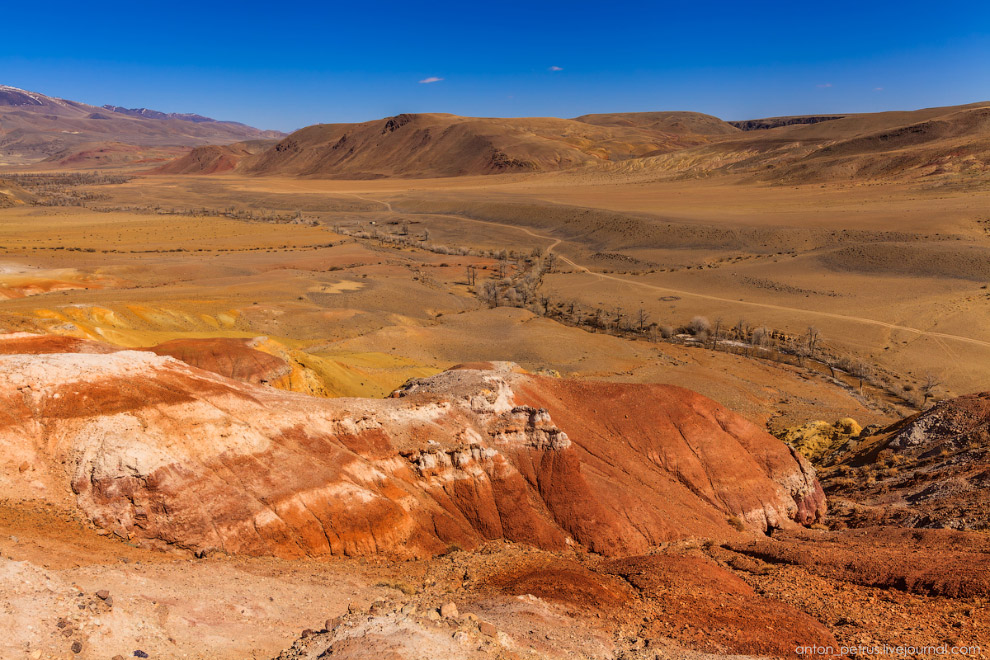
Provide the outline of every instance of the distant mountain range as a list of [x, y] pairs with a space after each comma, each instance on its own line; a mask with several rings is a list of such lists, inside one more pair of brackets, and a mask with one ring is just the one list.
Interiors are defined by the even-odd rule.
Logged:
[[[276, 139], [284, 136], [282, 132], [261, 130], [237, 122], [221, 121], [195, 114], [167, 113], [146, 109], [129, 109], [111, 105], [100, 107], [54, 97], [0, 84], [0, 163], [17, 164], [47, 160], [70, 160], [79, 153], [89, 153], [98, 151], [141, 154], [132, 147], [162, 148], [189, 147], [207, 144], [225, 144], [247, 140]], [[131, 149], [124, 149], [119, 145], [128, 145]]]
[[728, 122], [707, 114], [679, 111], [596, 114], [571, 118], [478, 118], [439, 113], [405, 114], [360, 123], [311, 125], [289, 135], [197, 115], [109, 105], [98, 107], [0, 85], [0, 166], [45, 162], [68, 168], [130, 166], [164, 174], [210, 174], [229, 172], [257, 175], [361, 179], [393, 177], [432, 177], [565, 171], [643, 179], [708, 177], [729, 174], [782, 183], [838, 179], [871, 179], [963, 175], [967, 181], [990, 180], [990, 103], [876, 113], [776, 117]]

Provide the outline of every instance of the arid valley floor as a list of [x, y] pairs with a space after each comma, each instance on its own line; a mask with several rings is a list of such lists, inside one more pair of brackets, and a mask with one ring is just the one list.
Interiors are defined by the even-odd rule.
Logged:
[[[276, 658], [651, 658], [796, 657], [805, 646], [983, 647], [973, 657], [990, 654], [990, 393], [990, 321], [990, 187], [985, 104], [910, 116], [842, 119], [848, 134], [818, 135], [834, 121], [733, 133], [676, 133], [677, 145], [631, 152], [630, 158], [492, 173], [388, 172], [380, 176], [316, 176], [293, 165], [273, 172], [276, 148], [220, 149], [224, 166], [189, 164], [145, 149], [141, 159], [54, 161], [10, 163], [0, 174], [0, 616], [1, 658]], [[901, 125], [925, 125], [935, 137], [896, 144]], [[608, 150], [633, 136], [594, 136]], [[750, 161], [773, 163], [774, 176], [761, 176]], [[831, 149], [824, 164], [808, 156], [814, 148]]]

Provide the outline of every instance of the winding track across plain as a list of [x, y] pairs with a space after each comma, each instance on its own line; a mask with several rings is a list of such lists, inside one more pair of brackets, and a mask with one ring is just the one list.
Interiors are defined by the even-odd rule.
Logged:
[[[990, 342], [962, 336], [924, 330], [868, 318], [779, 305], [727, 298], [666, 287], [640, 282], [593, 271], [557, 252], [557, 257], [577, 270], [600, 279], [605, 279], [628, 285], [636, 286], [660, 292], [758, 308], [790, 312], [818, 317], [863, 324], [930, 337], [936, 340], [950, 340], [990, 348]], [[553, 241], [545, 250], [549, 253], [559, 246], [563, 239], [542, 235], [520, 226], [447, 214], [430, 214], [454, 219], [460, 222], [471, 222], [501, 227], [516, 230], [538, 239]], [[394, 213], [390, 202], [354, 195], [358, 198], [383, 204], [390, 213]]]

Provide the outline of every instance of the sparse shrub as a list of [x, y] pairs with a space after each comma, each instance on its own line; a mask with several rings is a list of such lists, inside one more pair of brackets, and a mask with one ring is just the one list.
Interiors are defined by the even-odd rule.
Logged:
[[395, 589], [400, 591], [404, 594], [410, 596], [418, 593], [418, 589], [410, 584], [400, 581], [395, 581], [386, 580], [382, 581], [379, 581], [375, 586]]
[[703, 316], [696, 316], [691, 319], [689, 326], [689, 329], [693, 335], [697, 336], [703, 333], [707, 336], [711, 330], [711, 324], [707, 318]]

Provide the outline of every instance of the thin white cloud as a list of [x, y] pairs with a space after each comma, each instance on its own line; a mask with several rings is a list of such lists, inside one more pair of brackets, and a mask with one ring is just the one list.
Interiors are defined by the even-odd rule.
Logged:
[[429, 84], [439, 82], [444, 80], [444, 78], [432, 76], [418, 81], [421, 84]]
[[822, 83], [815, 85], [819, 88], [830, 88], [833, 86], [832, 83]]
[[558, 72], [563, 70], [563, 68], [559, 66], [551, 66], [547, 69], [552, 72]]

